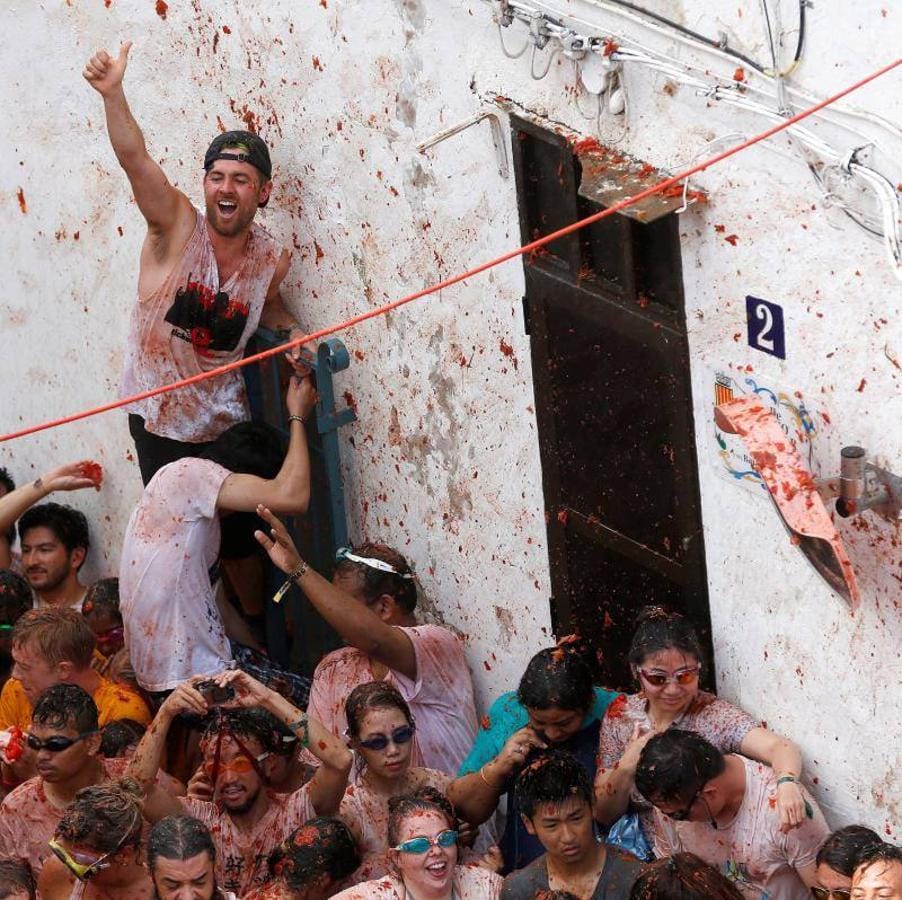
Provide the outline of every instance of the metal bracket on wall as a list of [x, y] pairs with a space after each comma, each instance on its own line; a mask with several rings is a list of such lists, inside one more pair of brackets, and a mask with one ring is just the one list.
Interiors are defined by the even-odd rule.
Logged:
[[506, 180], [509, 175], [509, 165], [505, 138], [500, 119], [497, 113], [491, 110], [483, 110], [475, 115], [455, 125], [436, 134], [417, 145], [418, 152], [422, 153], [434, 146], [487, 119], [489, 120], [497, 160], [499, 175]]

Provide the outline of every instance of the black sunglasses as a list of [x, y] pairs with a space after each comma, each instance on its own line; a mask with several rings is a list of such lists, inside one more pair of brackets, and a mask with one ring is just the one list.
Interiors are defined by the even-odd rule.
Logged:
[[43, 740], [30, 733], [26, 734], [26, 743], [29, 748], [36, 751], [46, 750], [52, 753], [61, 752], [68, 749], [76, 743], [86, 738], [101, 733], [97, 730], [93, 730], [88, 732], [79, 734], [75, 738], [71, 738], [59, 735], [52, 736]]
[[390, 741], [397, 745], [405, 744], [410, 742], [415, 732], [415, 726], [412, 722], [411, 724], [394, 729], [389, 737], [385, 735], [380, 734], [368, 739], [358, 741], [361, 746], [369, 750], [380, 751], [385, 749], [388, 745]]

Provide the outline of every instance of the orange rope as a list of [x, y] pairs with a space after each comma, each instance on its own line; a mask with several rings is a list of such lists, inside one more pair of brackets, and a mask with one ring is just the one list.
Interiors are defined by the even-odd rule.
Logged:
[[601, 211], [450, 278], [401, 298], [279, 346], [190, 377], [90, 409], [2, 435], [0, 439], [1, 443], [90, 417], [221, 375], [279, 354], [310, 341], [315, 341], [358, 324], [456, 284], [512, 259], [532, 252], [558, 239], [614, 214], [669, 187], [783, 131], [880, 77], [902, 64], [901, 57], [837, 93], [755, 136]]

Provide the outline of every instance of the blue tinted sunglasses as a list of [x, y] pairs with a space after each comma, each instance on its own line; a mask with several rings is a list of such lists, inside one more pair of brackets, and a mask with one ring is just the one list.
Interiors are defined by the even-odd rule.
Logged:
[[420, 855], [426, 853], [432, 846], [447, 848], [454, 846], [458, 840], [458, 832], [454, 830], [444, 830], [433, 838], [429, 838], [425, 836], [419, 836], [403, 842], [391, 849], [407, 854]]

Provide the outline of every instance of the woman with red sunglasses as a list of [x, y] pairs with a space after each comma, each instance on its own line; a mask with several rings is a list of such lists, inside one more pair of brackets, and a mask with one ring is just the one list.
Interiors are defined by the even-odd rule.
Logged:
[[805, 819], [805, 803], [798, 786], [801, 769], [801, 755], [796, 744], [766, 729], [760, 721], [727, 701], [699, 688], [699, 678], [703, 674], [704, 654], [696, 632], [685, 618], [655, 605], [641, 610], [627, 659], [640, 690], [630, 695], [622, 694], [611, 703], [602, 722], [599, 741], [599, 763], [595, 783], [595, 818], [611, 825], [632, 807], [638, 813], [644, 834], [651, 845], [653, 832], [652, 806], [635, 790], [635, 773], [641, 751], [651, 737], [673, 726], [700, 734], [724, 753], [738, 753], [769, 765], [778, 773], [778, 805], [783, 832], [799, 826]]
[[432, 787], [444, 794], [452, 780], [451, 776], [434, 769], [411, 765], [413, 738], [416, 727], [409, 706], [396, 687], [385, 681], [376, 681], [357, 686], [349, 695], [345, 705], [348, 726], [347, 736], [355, 756], [356, 771], [352, 775], [353, 783], [346, 790], [340, 814], [349, 824], [358, 841], [363, 863], [346, 883], [353, 884], [382, 876], [387, 870], [389, 803], [393, 797], [409, 795], [424, 787]]
[[143, 794], [138, 783], [131, 779], [124, 778], [117, 781], [83, 788], [63, 815], [49, 844], [54, 857], [49, 857], [42, 869], [37, 888], [43, 900], [111, 900], [128, 897], [132, 900], [154, 897], [153, 883], [144, 863], [141, 841], [143, 823], [141, 801]]

